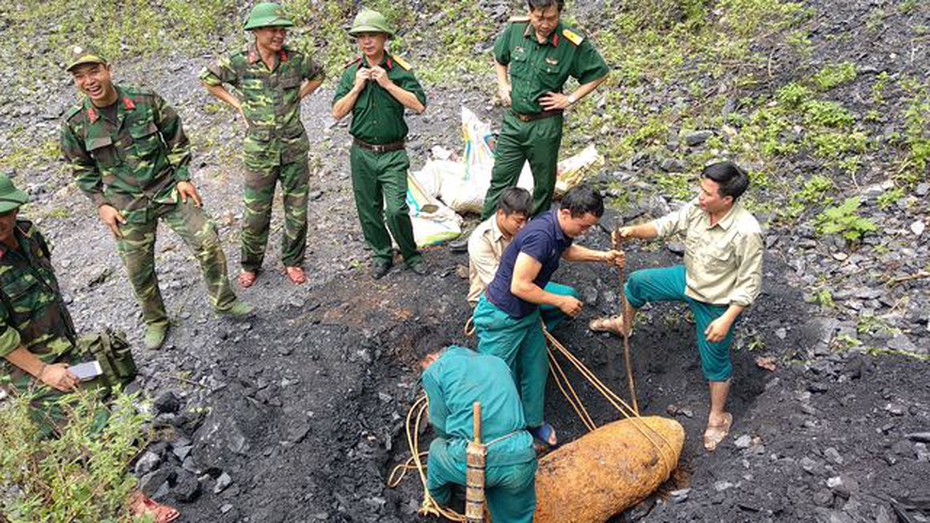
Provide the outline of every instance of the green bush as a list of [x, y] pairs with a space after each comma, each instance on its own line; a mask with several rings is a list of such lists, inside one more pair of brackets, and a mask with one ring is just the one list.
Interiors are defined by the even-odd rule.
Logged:
[[[58, 403], [66, 415], [67, 423], [57, 439], [42, 439], [40, 427], [30, 418], [30, 397], [26, 395], [8, 398], [0, 411], [0, 521], [18, 522], [108, 522], [127, 521], [128, 517], [121, 508], [137, 480], [127, 472], [129, 464], [142, 448], [141, 427], [147, 418], [133, 407], [134, 397], [118, 393], [108, 407], [94, 394], [77, 392]], [[95, 414], [102, 409], [109, 411], [109, 422], [101, 429], [95, 427]]]
[[838, 234], [850, 242], [858, 242], [866, 235], [876, 231], [877, 227], [868, 219], [860, 217], [857, 211], [861, 203], [859, 197], [854, 197], [845, 200], [843, 204], [826, 209], [816, 217], [815, 223], [816, 231], [820, 234]]
[[855, 79], [857, 75], [857, 70], [855, 64], [847, 62], [836, 64], [827, 65], [811, 79], [820, 90], [825, 91], [832, 89], [838, 86], [849, 82]]

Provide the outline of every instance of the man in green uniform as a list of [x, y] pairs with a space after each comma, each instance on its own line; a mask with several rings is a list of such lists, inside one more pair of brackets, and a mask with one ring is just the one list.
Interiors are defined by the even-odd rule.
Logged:
[[[499, 95], [504, 106], [512, 109], [505, 113], [496, 148], [491, 184], [485, 197], [482, 221], [494, 214], [501, 191], [516, 185], [525, 161], [529, 161], [534, 181], [534, 216], [549, 210], [555, 185], [558, 155], [562, 134], [563, 112], [598, 87], [606, 78], [609, 71], [602, 57], [585, 37], [559, 22], [564, 0], [527, 0], [529, 18], [515, 19], [496, 40], [494, 51]], [[570, 95], [562, 94], [562, 88], [570, 76], [577, 79], [581, 86]]]
[[[309, 167], [307, 157], [309, 142], [300, 117], [300, 101], [320, 87], [324, 77], [323, 69], [313, 61], [309, 55], [284, 45], [287, 29], [294, 24], [285, 17], [281, 6], [273, 3], [259, 3], [253, 8], [244, 29], [253, 32], [254, 41], [245, 49], [221, 58], [200, 73], [200, 79], [210, 93], [239, 112], [248, 126], [244, 149], [244, 160], [247, 170], [244, 201], [245, 209], [243, 231], [241, 237], [241, 272], [238, 281], [243, 288], [253, 285], [263, 261], [269, 234], [272, 204], [277, 183], [281, 184], [285, 219], [282, 241], [282, 261], [289, 280], [298, 285], [306, 281], [302, 266], [306, 250]], [[233, 96], [222, 84], [228, 84], [236, 89], [237, 96]]]
[[531, 434], [527, 431], [521, 401], [507, 364], [498, 357], [480, 354], [460, 346], [450, 346], [440, 354], [431, 354], [424, 359], [422, 382], [429, 401], [429, 420], [436, 436], [430, 446], [427, 471], [427, 481], [430, 494], [440, 505], [447, 505], [451, 496], [452, 485], [466, 485], [466, 445], [474, 439], [472, 406], [475, 401], [481, 404], [482, 441], [487, 447], [485, 478], [485, 491], [492, 520], [496, 523], [530, 523], [535, 509], [535, 473], [537, 462]]
[[371, 277], [378, 279], [387, 274], [393, 263], [392, 235], [407, 265], [417, 275], [425, 275], [428, 271], [416, 246], [407, 201], [407, 173], [410, 163], [404, 146], [408, 128], [404, 120], [404, 110], [409, 109], [419, 114], [425, 110], [426, 98], [408, 63], [385, 51], [386, 40], [395, 34], [382, 14], [371, 10], [363, 10], [357, 15], [349, 32], [356, 40], [362, 56], [347, 65], [334, 96], [332, 116], [338, 121], [351, 112], [352, 120], [349, 132], [354, 137], [350, 158], [354, 196], [365, 240], [372, 249]]
[[61, 148], [64, 159], [70, 164], [78, 188], [88, 196], [117, 241], [117, 249], [126, 268], [146, 324], [144, 345], [153, 350], [163, 344], [170, 325], [158, 285], [154, 265], [154, 251], [159, 218], [180, 236], [198, 259], [214, 310], [221, 315], [244, 317], [251, 313], [251, 307], [237, 299], [229, 284], [225, 257], [215, 227], [201, 207], [201, 198], [189, 178], [190, 146], [176, 111], [151, 89], [113, 83], [109, 64], [98, 52], [86, 47], [72, 46], [67, 67], [84, 98], [66, 113], [61, 127]]
[[[68, 368], [86, 359], [79, 346], [72, 320], [63, 300], [50, 258], [50, 250], [42, 234], [30, 221], [18, 218], [19, 207], [28, 202], [28, 196], [14, 186], [8, 176], [0, 175], [0, 389], [13, 394], [31, 392], [32, 400], [30, 413], [45, 437], [51, 437], [65, 417], [60, 398], [79, 387], [107, 391], [96, 380], [83, 383]], [[171, 521], [180, 516], [174, 508], [155, 503], [135, 490], [130, 497], [130, 506], [136, 516], [152, 516], [157, 521]], [[101, 410], [96, 417], [101, 427], [106, 422], [107, 413]]]

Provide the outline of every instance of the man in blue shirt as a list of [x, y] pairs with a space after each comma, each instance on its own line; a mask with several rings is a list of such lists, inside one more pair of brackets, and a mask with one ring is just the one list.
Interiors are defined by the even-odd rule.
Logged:
[[487, 446], [485, 485], [489, 511], [495, 523], [531, 523], [535, 509], [535, 491], [534, 482], [537, 463], [531, 434], [527, 431], [521, 402], [507, 365], [497, 357], [479, 354], [469, 349], [452, 345], [439, 354], [430, 354], [421, 362], [424, 369], [422, 380], [429, 402], [429, 421], [437, 436], [430, 445], [427, 472], [427, 481], [430, 494], [441, 505], [448, 505], [453, 485], [466, 485], [466, 445], [474, 438], [472, 403], [479, 402], [482, 408], [482, 442]]
[[527, 425], [535, 436], [550, 446], [557, 443], [554, 430], [543, 419], [544, 394], [548, 371], [545, 337], [543, 333], [539, 305], [553, 305], [571, 318], [581, 312], [582, 304], [576, 297], [552, 294], [544, 289], [563, 258], [569, 261], [602, 262], [623, 268], [625, 258], [621, 251], [597, 251], [573, 244], [574, 239], [596, 224], [605, 212], [602, 196], [589, 187], [582, 185], [569, 191], [563, 199], [559, 210], [542, 213], [522, 229], [505, 251], [494, 279], [480, 299], [474, 314], [474, 323], [478, 339], [478, 352], [497, 356], [504, 360], [510, 368], [522, 400]]

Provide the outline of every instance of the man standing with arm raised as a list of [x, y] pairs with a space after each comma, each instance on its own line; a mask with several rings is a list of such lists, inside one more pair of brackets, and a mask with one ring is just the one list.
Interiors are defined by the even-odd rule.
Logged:
[[620, 237], [643, 239], [664, 238], [677, 233], [684, 233], [686, 246], [683, 266], [641, 270], [631, 273], [624, 287], [628, 305], [623, 317], [614, 318], [609, 329], [622, 334], [632, 322], [636, 310], [649, 302], [676, 301], [687, 303], [694, 315], [698, 349], [700, 354], [702, 371], [709, 384], [710, 408], [703, 442], [707, 451], [714, 451], [728, 434], [732, 423], [732, 415], [725, 410], [732, 372], [729, 352], [733, 337], [733, 326], [738, 316], [758, 298], [761, 289], [763, 254], [764, 247], [760, 225], [738, 200], [748, 187], [749, 179], [745, 172], [733, 163], [726, 161], [707, 166], [702, 173], [699, 196], [679, 210], [655, 221], [619, 229]]

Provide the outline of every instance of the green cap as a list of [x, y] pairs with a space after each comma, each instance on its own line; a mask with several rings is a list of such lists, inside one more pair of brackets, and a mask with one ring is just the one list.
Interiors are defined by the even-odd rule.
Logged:
[[16, 188], [8, 176], [4, 175], [0, 175], [0, 214], [5, 214], [17, 209], [22, 205], [28, 202], [29, 198], [26, 193]]
[[357, 14], [349, 31], [349, 35], [356, 36], [362, 33], [385, 33], [390, 36], [394, 37], [394, 32], [384, 16], [379, 12], [368, 9], [364, 9]]
[[73, 45], [67, 49], [66, 66], [66, 70], [70, 71], [76, 66], [84, 64], [108, 64], [107, 60], [94, 48], [89, 46]]
[[290, 27], [294, 25], [292, 21], [285, 17], [283, 9], [280, 5], [268, 2], [256, 4], [250, 12], [249, 18], [245, 26], [245, 30], [252, 30], [267, 27]]

